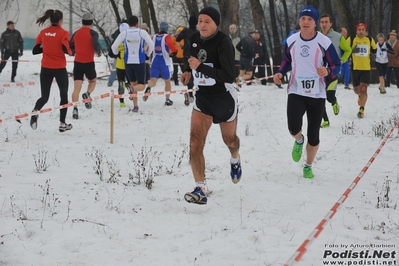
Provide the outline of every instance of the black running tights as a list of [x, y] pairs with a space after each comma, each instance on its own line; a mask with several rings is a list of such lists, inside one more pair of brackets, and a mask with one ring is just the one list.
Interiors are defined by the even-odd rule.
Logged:
[[[68, 75], [66, 69], [67, 68], [57, 69], [41, 68], [40, 78], [41, 92], [41, 98], [38, 99], [35, 105], [34, 110], [40, 110], [48, 102], [50, 94], [51, 87], [54, 77], [56, 81], [59, 88], [60, 94], [60, 105], [67, 104], [68, 102]], [[60, 122], [65, 124], [65, 120], [67, 113], [67, 108], [61, 108], [60, 111]]]

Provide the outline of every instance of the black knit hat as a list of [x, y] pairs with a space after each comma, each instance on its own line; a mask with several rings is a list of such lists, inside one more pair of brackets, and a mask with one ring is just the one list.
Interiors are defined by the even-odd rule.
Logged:
[[209, 16], [214, 21], [217, 26], [219, 26], [220, 22], [220, 15], [219, 11], [212, 7], [205, 7], [198, 13], [200, 14], [204, 14]]

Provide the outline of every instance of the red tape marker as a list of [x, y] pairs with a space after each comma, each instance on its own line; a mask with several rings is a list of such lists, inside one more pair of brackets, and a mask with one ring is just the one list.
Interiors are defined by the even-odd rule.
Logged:
[[383, 147], [384, 146], [396, 127], [399, 125], [397, 120], [394, 125], [390, 130], [373, 155], [369, 160], [366, 165], [360, 172], [351, 184], [345, 191], [339, 199], [330, 210], [327, 214], [322, 220], [316, 227], [315, 229], [308, 237], [300, 246], [295, 252], [284, 266], [292, 266], [300, 262], [301, 258], [305, 255], [309, 247], [320, 234], [323, 230], [326, 223], [331, 220], [341, 206], [346, 200], [349, 196], [350, 192], [352, 192], [357, 185], [376, 157], [380, 152]]

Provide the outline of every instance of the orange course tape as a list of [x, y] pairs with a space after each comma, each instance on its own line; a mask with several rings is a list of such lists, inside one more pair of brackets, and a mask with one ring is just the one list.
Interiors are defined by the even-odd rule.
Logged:
[[320, 235], [324, 228], [324, 225], [331, 220], [338, 210], [346, 200], [349, 196], [350, 192], [352, 192], [369, 168], [372, 163], [380, 152], [383, 147], [386, 143], [387, 139], [391, 136], [394, 130], [398, 125], [398, 121], [396, 121], [378, 148], [370, 159], [350, 185], [341, 196], [337, 202], [333, 206], [330, 210], [304, 242], [300, 246], [295, 252], [284, 266], [292, 266], [300, 262], [301, 258], [305, 255], [309, 247], [318, 236]]

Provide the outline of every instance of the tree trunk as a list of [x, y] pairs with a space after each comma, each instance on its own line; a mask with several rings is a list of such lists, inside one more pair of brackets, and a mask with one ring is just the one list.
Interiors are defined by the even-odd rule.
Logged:
[[191, 15], [189, 16], [193, 15], [198, 16], [199, 11], [198, 9], [198, 5], [196, 0], [185, 0], [188, 11], [188, 13]]
[[[273, 46], [272, 52], [273, 62], [279, 62], [276, 64], [279, 64], [282, 60], [282, 43], [279, 37], [279, 36], [276, 17], [274, 0], [269, 0], [270, 18], [272, 31], [273, 39]], [[273, 72], [274, 74], [275, 72], [276, 68]]]
[[336, 0], [335, 2], [334, 0], [336, 10], [336, 14], [338, 14], [338, 18], [340, 22], [338, 26], [347, 28], [348, 33], [348, 37], [352, 37], [356, 35], [355, 29], [355, 25], [356, 25], [354, 17], [352, 12], [351, 11], [350, 1], [344, 0]]
[[239, 18], [238, 14], [239, 8], [239, 1], [237, 0], [219, 0], [218, 2], [221, 15], [221, 23], [220, 27], [221, 31], [227, 34], [229, 33], [229, 27], [232, 23], [237, 25], [237, 29], [239, 29]]
[[259, 0], [249, 0], [250, 5], [252, 13], [254, 27], [261, 32], [262, 36], [264, 32], [263, 22], [264, 20], [264, 13], [262, 5], [261, 5]]
[[110, 0], [110, 3], [116, 17], [116, 20], [118, 24], [121, 23], [121, 18], [119, 12], [118, 7], [115, 1], [116, 0]]
[[396, 0], [392, 0], [391, 3], [391, 20], [390, 27], [389, 31], [394, 30], [398, 30], [398, 25], [399, 15], [398, 17], [399, 11], [399, 2]]
[[133, 15], [131, 9], [132, 11], [131, 7], [130, 2], [129, 0], [123, 0], [123, 6], [125, 13], [127, 19], [131, 17]]
[[[291, 30], [290, 24], [290, 20], [287, 6], [286, 0], [283, 0], [281, 1], [282, 3], [284, 14], [284, 18], [286, 23], [285, 24], [285, 32], [286, 32], [285, 36], [287, 36]], [[274, 11], [273, 13], [275, 13]]]
[[155, 11], [154, 7], [153, 0], [148, 0], [149, 12], [150, 10], [152, 24], [154, 29], [154, 33], [158, 33], [159, 31], [158, 21], [157, 20]]
[[320, 1], [318, 0], [307, 0], [306, 3], [307, 1], [307, 5], [311, 5], [315, 7], [317, 9], [319, 9], [320, 3]]
[[[142, 21], [143, 23], [147, 23], [150, 28], [151, 28], [150, 25], [150, 16], [148, 4], [146, 0], [140, 0], [140, 5], [142, 17]], [[123, 0], [126, 1], [130, 1], [128, 0]]]

